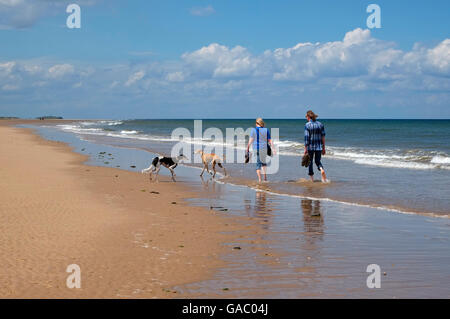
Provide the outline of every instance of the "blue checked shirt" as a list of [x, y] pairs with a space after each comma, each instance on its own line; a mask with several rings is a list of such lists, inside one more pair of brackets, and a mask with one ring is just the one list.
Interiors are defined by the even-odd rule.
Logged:
[[314, 121], [310, 120], [305, 126], [304, 139], [304, 143], [307, 148], [308, 151], [321, 151], [322, 149], [322, 137], [325, 136], [325, 132], [324, 125], [318, 121]]

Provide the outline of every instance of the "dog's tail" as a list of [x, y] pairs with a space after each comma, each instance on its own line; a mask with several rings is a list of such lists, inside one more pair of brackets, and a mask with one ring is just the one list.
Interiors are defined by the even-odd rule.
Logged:
[[216, 156], [216, 161], [215, 159], [216, 163], [220, 166], [218, 167], [222, 167], [218, 164], [220, 163], [223, 164], [225, 161], [225, 155], [224, 155], [221, 157], [217, 155]]
[[147, 168], [142, 170], [141, 173], [144, 174], [152, 171], [155, 167], [153, 164], [151, 166]]
[[227, 172], [225, 168], [222, 164], [221, 162], [217, 162], [217, 165], [224, 170], [225, 177], [226, 175], [227, 177]]

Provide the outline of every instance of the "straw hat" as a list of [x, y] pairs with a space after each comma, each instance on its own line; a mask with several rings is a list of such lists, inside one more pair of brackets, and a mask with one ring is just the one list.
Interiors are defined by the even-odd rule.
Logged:
[[262, 118], [258, 118], [257, 117], [256, 122], [259, 126], [264, 127], [265, 125], [265, 124]]

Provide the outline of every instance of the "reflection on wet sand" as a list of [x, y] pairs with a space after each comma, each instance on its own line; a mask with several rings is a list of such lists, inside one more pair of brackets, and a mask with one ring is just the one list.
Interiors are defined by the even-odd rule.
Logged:
[[261, 222], [262, 226], [265, 230], [269, 229], [269, 222], [272, 215], [273, 207], [272, 209], [273, 204], [271, 201], [267, 201], [268, 194], [266, 192], [256, 191], [255, 194], [255, 201], [253, 206], [250, 201], [246, 201], [245, 208], [248, 217], [257, 218]]
[[204, 180], [206, 179], [202, 176], [200, 176], [201, 182], [204, 189], [208, 189], [209, 188], [209, 184], [211, 181], [212, 189], [214, 192], [215, 190], [215, 184], [216, 184], [211, 178]]
[[303, 215], [303, 225], [306, 235], [312, 235], [307, 237], [313, 240], [318, 239], [322, 240], [323, 238], [324, 221], [323, 216], [321, 209], [321, 204], [319, 200], [302, 199], [301, 202], [301, 207]]

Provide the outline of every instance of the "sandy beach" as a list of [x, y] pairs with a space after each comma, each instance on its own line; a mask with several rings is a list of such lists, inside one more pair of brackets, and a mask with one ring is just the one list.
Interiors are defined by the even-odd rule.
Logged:
[[[400, 298], [449, 297], [449, 218], [437, 218], [339, 202], [275, 193], [262, 187], [255, 188], [234, 184], [232, 179], [199, 178], [200, 168], [181, 164], [176, 169], [177, 183], [170, 182], [168, 170], [162, 169], [159, 183], [151, 182], [141, 172], [156, 154], [167, 154], [163, 144], [135, 144], [132, 139], [64, 132], [60, 127], [73, 126], [75, 121], [3, 120], [0, 126], [0, 298]], [[375, 263], [381, 267], [383, 274], [381, 289], [369, 289], [366, 284], [368, 265]], [[77, 264], [81, 270], [81, 289], [67, 289], [67, 266]], [[324, 197], [319, 193], [327, 189], [319, 186], [312, 189], [314, 197]]]
[[[27, 129], [8, 126], [21, 121], [2, 121], [0, 125], [0, 283], [0, 298], [133, 298], [137, 296], [144, 298], [161, 297], [165, 298], [184, 297], [170, 287], [208, 278], [222, 262], [218, 256], [224, 248], [220, 245], [230, 236], [223, 233], [232, 229], [230, 222], [212, 211], [183, 205], [183, 198], [195, 196], [181, 183], [171, 183], [163, 176], [160, 183], [149, 183], [146, 176], [113, 168], [85, 166], [86, 156], [73, 153], [67, 145], [42, 139]], [[67, 274], [66, 269], [69, 264], [78, 264], [81, 270], [81, 289], [69, 289], [66, 285]]]

